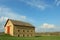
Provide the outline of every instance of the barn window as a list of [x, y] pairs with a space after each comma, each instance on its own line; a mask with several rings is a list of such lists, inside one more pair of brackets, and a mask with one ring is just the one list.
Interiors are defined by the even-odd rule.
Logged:
[[31, 32], [33, 32], [32, 29]]
[[18, 32], [20, 31], [19, 29]]
[[22, 31], [25, 32], [25, 30]]
[[25, 36], [23, 33], [23, 38]]
[[29, 30], [26, 31], [29, 32]]
[[18, 36], [19, 38], [19, 33]]
[[26, 36], [29, 37], [29, 35]]
[[32, 37], [32, 34], [31, 35]]

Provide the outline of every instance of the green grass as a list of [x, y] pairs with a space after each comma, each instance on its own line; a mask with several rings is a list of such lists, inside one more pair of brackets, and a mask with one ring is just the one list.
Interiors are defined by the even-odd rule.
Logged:
[[0, 40], [60, 40], [60, 36], [47, 36], [35, 37], [14, 37], [7, 35], [3, 34], [5, 35], [1, 35], [0, 38]]

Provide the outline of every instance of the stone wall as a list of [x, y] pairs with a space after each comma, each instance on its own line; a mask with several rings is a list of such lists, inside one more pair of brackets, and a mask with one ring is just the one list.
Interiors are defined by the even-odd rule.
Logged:
[[35, 36], [35, 29], [31, 27], [31, 28], [23, 26], [14, 26], [14, 36], [21, 37], [31, 37]]

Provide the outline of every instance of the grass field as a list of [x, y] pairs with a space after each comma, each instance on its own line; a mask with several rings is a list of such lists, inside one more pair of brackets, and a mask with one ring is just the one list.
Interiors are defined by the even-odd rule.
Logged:
[[14, 37], [7, 35], [1, 35], [0, 38], [0, 40], [60, 40], [60, 36], [47, 36], [35, 37]]

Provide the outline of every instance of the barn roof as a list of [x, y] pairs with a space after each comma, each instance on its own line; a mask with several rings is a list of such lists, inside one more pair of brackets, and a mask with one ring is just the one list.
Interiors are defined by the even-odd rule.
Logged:
[[14, 24], [12, 25], [17, 25], [20, 26], [18, 25], [24, 26], [35, 27], [31, 24], [26, 22], [16, 20], [8, 19], [5, 25], [5, 27], [7, 23], [9, 20]]

